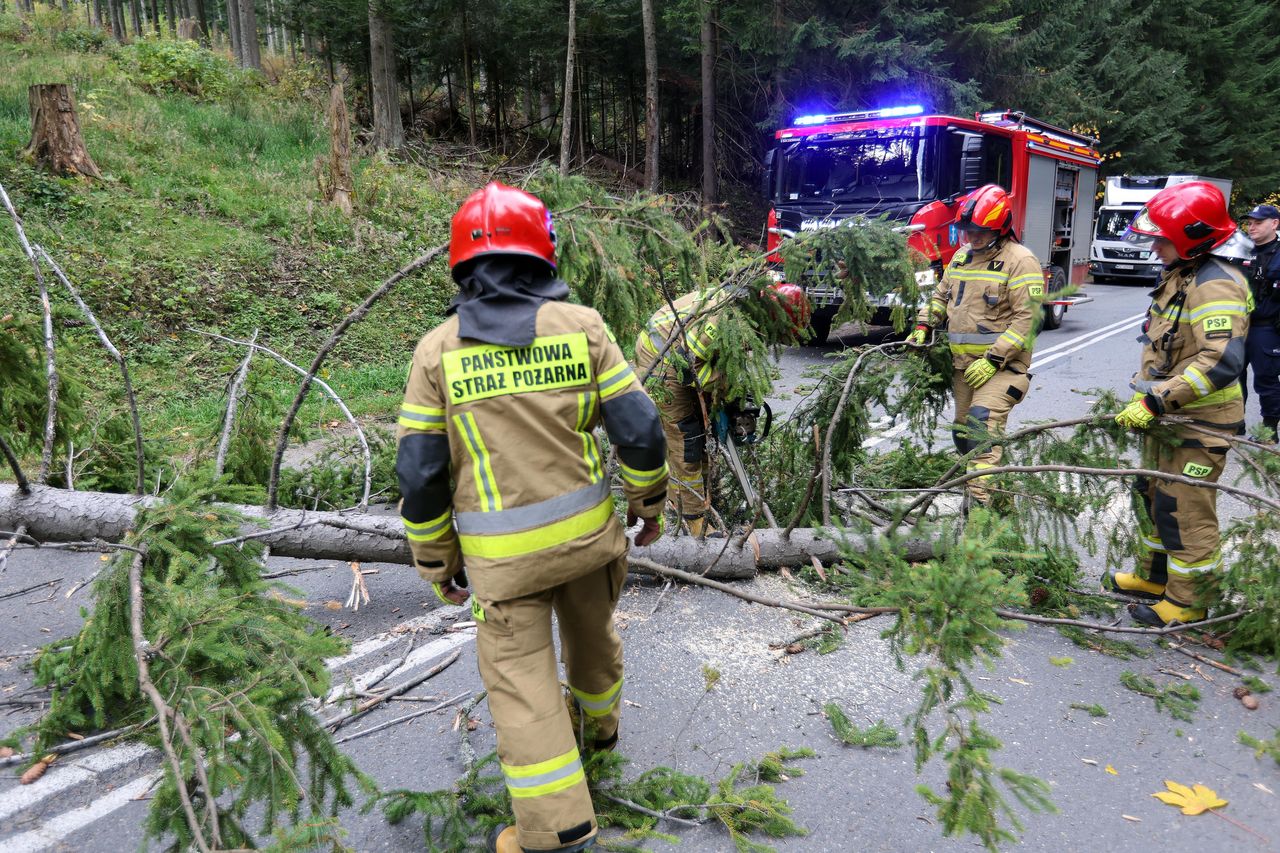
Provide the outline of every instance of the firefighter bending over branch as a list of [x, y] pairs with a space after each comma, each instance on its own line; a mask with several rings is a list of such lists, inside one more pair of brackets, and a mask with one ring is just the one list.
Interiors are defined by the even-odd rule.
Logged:
[[[636, 338], [635, 355], [637, 368], [643, 375], [661, 358], [663, 362], [651, 372], [662, 385], [656, 401], [666, 436], [668, 465], [671, 475], [668, 496], [692, 536], [703, 537], [708, 532], [706, 514], [710, 507], [710, 484], [708, 480], [707, 431], [718, 412], [725, 411], [730, 421], [736, 421], [743, 401], [726, 399], [723, 373], [715, 368], [720, 354], [718, 329], [722, 316], [734, 299], [747, 298], [752, 292], [745, 289], [736, 293], [722, 287], [688, 293], [656, 312]], [[783, 308], [793, 335], [798, 337], [808, 325], [811, 308], [802, 288], [787, 283], [768, 287], [758, 295]]]
[[[1143, 328], [1140, 369], [1131, 382], [1134, 398], [1114, 419], [1122, 426], [1145, 431], [1164, 413], [1185, 416], [1192, 423], [1173, 427], [1176, 446], [1146, 436], [1143, 447], [1143, 467], [1215, 483], [1223, 471], [1229, 446], [1228, 436], [1243, 431], [1245, 415], [1240, 382], [1249, 323], [1250, 297], [1244, 274], [1231, 263], [1240, 256], [1230, 241], [1236, 231], [1221, 191], [1208, 182], [1192, 182], [1166, 188], [1155, 195], [1132, 221], [1126, 240], [1153, 250], [1165, 265]], [[1131, 610], [1135, 621], [1154, 626], [1204, 619], [1222, 562], [1215, 489], [1137, 477], [1133, 487], [1142, 543], [1138, 571], [1110, 574], [1110, 585], [1121, 592], [1152, 601]]]
[[595, 427], [602, 423], [623, 464], [623, 484], [629, 512], [645, 520], [635, 542], [645, 544], [659, 536], [667, 483], [664, 436], [657, 412], [597, 311], [565, 302], [570, 290], [555, 275], [555, 233], [543, 202], [520, 190], [492, 182], [466, 200], [452, 221], [449, 264], [460, 291], [442, 324], [423, 337], [415, 349], [400, 417], [397, 472], [404, 497], [401, 512], [417, 570], [443, 601], [461, 606], [471, 597], [479, 666], [497, 732], [498, 754], [515, 815], [515, 827], [501, 827], [489, 838], [490, 851], [580, 851], [594, 846], [597, 825], [569, 713], [562, 695], [552, 637], [552, 613], [557, 619], [568, 684], [580, 713], [595, 723], [596, 739], [584, 747], [609, 750], [617, 741], [623, 676], [622, 645], [611, 620], [627, 570], [627, 540], [617, 517]]
[[[1019, 243], [1012, 229], [1013, 209], [1007, 192], [993, 183], [973, 191], [961, 205], [955, 221], [967, 245], [956, 251], [929, 303], [921, 310], [909, 342], [923, 344], [930, 329], [946, 324], [953, 365], [953, 389], [955, 398], [954, 443], [962, 455], [980, 446], [985, 438], [1001, 434], [1013, 407], [1024, 399], [1029, 387], [1028, 373], [1037, 318], [1044, 292], [1043, 268], [1033, 252]], [[992, 492], [985, 476], [967, 481], [966, 510], [971, 502], [989, 506]], [[970, 472], [998, 466], [1003, 448], [994, 444], [976, 455], [967, 465]]]

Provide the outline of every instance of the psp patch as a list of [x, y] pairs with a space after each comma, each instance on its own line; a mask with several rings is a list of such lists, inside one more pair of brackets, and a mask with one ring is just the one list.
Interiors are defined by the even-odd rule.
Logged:
[[1185, 465], [1182, 473], [1187, 476], [1195, 478], [1202, 478], [1207, 476], [1213, 471], [1212, 466], [1206, 465], [1194, 462], [1189, 462]]
[[1034, 298], [1039, 298], [1044, 296], [1044, 288], [1043, 284], [1039, 284], [1033, 283], [1028, 286], [1029, 295]]
[[1222, 315], [1217, 315], [1204, 318], [1203, 327], [1205, 332], [1228, 331], [1232, 330], [1232, 320], [1230, 316]]

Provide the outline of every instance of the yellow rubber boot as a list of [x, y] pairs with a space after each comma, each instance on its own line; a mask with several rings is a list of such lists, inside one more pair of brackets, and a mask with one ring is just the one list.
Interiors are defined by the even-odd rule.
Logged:
[[518, 842], [518, 832], [515, 826], [500, 826], [491, 833], [488, 839], [488, 853], [524, 853]]
[[1203, 620], [1207, 614], [1207, 609], [1187, 606], [1163, 597], [1159, 602], [1151, 606], [1141, 604], [1132, 606], [1131, 614], [1135, 621], [1154, 627], [1163, 627], [1174, 621], [1185, 624]]
[[1163, 596], [1165, 589], [1165, 583], [1157, 583], [1143, 578], [1135, 573], [1127, 572], [1114, 572], [1108, 574], [1104, 580], [1103, 587], [1125, 594], [1140, 598], [1158, 600]]

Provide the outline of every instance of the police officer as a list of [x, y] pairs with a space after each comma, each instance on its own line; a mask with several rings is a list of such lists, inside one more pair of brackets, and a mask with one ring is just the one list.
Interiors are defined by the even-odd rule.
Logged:
[[1249, 269], [1249, 280], [1254, 302], [1246, 344], [1247, 368], [1252, 368], [1254, 391], [1258, 394], [1264, 425], [1270, 432], [1269, 439], [1274, 443], [1280, 419], [1280, 254], [1276, 231], [1280, 225], [1280, 210], [1275, 205], [1265, 204], [1254, 207], [1246, 216], [1245, 226], [1256, 247]]
[[497, 732], [499, 761], [512, 801], [516, 826], [499, 828], [488, 841], [495, 851], [584, 850], [594, 845], [597, 826], [577, 744], [558, 678], [551, 628], [556, 614], [568, 684], [579, 711], [595, 722], [596, 748], [610, 748], [617, 738], [623, 677], [622, 646], [611, 619], [627, 570], [627, 541], [615, 511], [595, 429], [601, 423], [618, 453], [628, 511], [645, 522], [635, 541], [645, 545], [659, 535], [667, 481], [664, 438], [658, 414], [596, 311], [566, 302], [568, 287], [555, 277], [555, 236], [548, 210], [534, 195], [494, 182], [469, 197], [452, 220], [449, 263], [460, 291], [442, 324], [424, 336], [415, 349], [399, 421], [397, 471], [403, 496], [401, 511], [416, 567], [444, 602], [463, 605], [471, 592], [479, 665]]
[[[1030, 250], [1018, 242], [1012, 228], [1012, 202], [1005, 190], [992, 183], [972, 192], [961, 204], [955, 221], [967, 244], [955, 253], [929, 303], [921, 309], [909, 343], [923, 343], [930, 329], [946, 324], [953, 365], [953, 389], [955, 398], [954, 441], [959, 453], [970, 453], [987, 437], [1001, 434], [1013, 407], [1023, 400], [1028, 390], [1033, 341], [1045, 280], [1040, 262]], [[982, 451], [967, 463], [970, 472], [998, 466], [1003, 449], [997, 444]], [[992, 492], [985, 476], [967, 482], [967, 499], [988, 506]]]
[[[1153, 251], [1165, 265], [1145, 323], [1140, 369], [1131, 382], [1134, 398], [1115, 418], [1117, 425], [1144, 430], [1166, 413], [1189, 417], [1200, 429], [1176, 426], [1177, 447], [1146, 437], [1143, 449], [1143, 466], [1215, 484], [1223, 471], [1229, 444], [1227, 437], [1244, 429], [1244, 409], [1239, 376], [1244, 363], [1246, 335], [1249, 329], [1248, 288], [1241, 270], [1213, 253], [1236, 233], [1220, 189], [1206, 182], [1189, 182], [1160, 190], [1133, 219], [1126, 239]], [[1142, 549], [1137, 573], [1113, 573], [1109, 577], [1112, 588], [1153, 602], [1136, 606], [1131, 612], [1137, 622], [1155, 626], [1203, 619], [1222, 561], [1216, 506], [1217, 490], [1176, 482], [1139, 478], [1134, 486]]]
[[[692, 536], [703, 537], [707, 532], [706, 514], [710, 506], [707, 448], [707, 430], [713, 414], [738, 402], [726, 400], [722, 374], [716, 367], [720, 353], [718, 329], [723, 313], [735, 298], [744, 298], [745, 292], [736, 293], [725, 288], [713, 288], [686, 294], [655, 313], [637, 337], [635, 352], [637, 368], [643, 373], [652, 369], [662, 388], [655, 396], [667, 440], [668, 466], [671, 473], [669, 497]], [[810, 306], [802, 289], [794, 285], [782, 284], [768, 288], [762, 295], [785, 311], [794, 335], [808, 326]], [[653, 365], [661, 358], [662, 362], [656, 369]]]

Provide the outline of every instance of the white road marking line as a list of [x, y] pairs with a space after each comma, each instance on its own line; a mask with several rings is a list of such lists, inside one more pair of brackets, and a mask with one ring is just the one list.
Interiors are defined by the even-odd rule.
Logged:
[[98, 774], [150, 755], [155, 750], [140, 743], [128, 743], [104, 752], [92, 754], [82, 759], [68, 758], [54, 764], [50, 771], [34, 783], [13, 788], [0, 798], [0, 821], [35, 804], [43, 799], [94, 777]]
[[1111, 333], [1115, 334], [1114, 330], [1125, 327], [1142, 320], [1147, 316], [1147, 311], [1123, 319], [1097, 329], [1088, 331], [1068, 340], [1043, 349], [1036, 349], [1034, 356], [1042, 357], [1083, 341], [1099, 340]]
[[[152, 755], [159, 755], [159, 750], [132, 741], [63, 765], [55, 764], [43, 778], [28, 786], [16, 786], [0, 794], [0, 820], [32, 807], [48, 797], [94, 778], [97, 774]], [[35, 850], [43, 849], [68, 834], [124, 805], [131, 797], [116, 800], [119, 789], [84, 806], [45, 821], [40, 828], [11, 839], [0, 840], [0, 850], [7, 852], [12, 849]], [[404, 640], [409, 631], [452, 624], [454, 616], [441, 609], [409, 619], [390, 630], [353, 644], [351, 652], [344, 656], [326, 661], [326, 666], [332, 671]], [[392, 674], [406, 673], [444, 655], [453, 649], [474, 640], [476, 632], [472, 629], [448, 634], [414, 650]], [[330, 696], [340, 697], [353, 689], [359, 690], [393, 667], [394, 661], [354, 677], [348, 684], [333, 689]], [[10, 845], [29, 838], [24, 843], [40, 845], [14, 848]], [[59, 832], [50, 827], [63, 825], [64, 818], [68, 828]], [[156, 772], [141, 779], [159, 778]], [[137, 785], [140, 780], [132, 780], [126, 787]], [[108, 808], [99, 805], [106, 802], [115, 803]], [[84, 817], [79, 823], [76, 815]]]
[[909, 422], [905, 420], [903, 422], [891, 428], [878, 436], [866, 439], [861, 446], [865, 449], [875, 446], [891, 438], [895, 438], [905, 432], [909, 426]]
[[333, 688], [325, 699], [325, 704], [337, 701], [355, 692], [364, 690], [366, 686], [377, 679], [406, 673], [458, 647], [475, 639], [475, 629], [466, 629], [443, 637], [414, 650], [407, 656], [403, 663], [396, 667], [396, 660], [357, 675], [348, 682]]
[[4, 840], [0, 845], [6, 853], [36, 853], [58, 844], [69, 835], [121, 808], [142, 795], [160, 780], [162, 772], [156, 771], [131, 781], [80, 808], [74, 809], [44, 821], [41, 826], [17, 836]]
[[1128, 331], [1133, 331], [1132, 327], [1127, 324], [1101, 334], [1093, 334], [1086, 340], [1068, 349], [1056, 352], [1044, 358], [1034, 358], [1031, 367], [1033, 371], [1046, 365], [1058, 359], [1063, 358], [1100, 341]]

